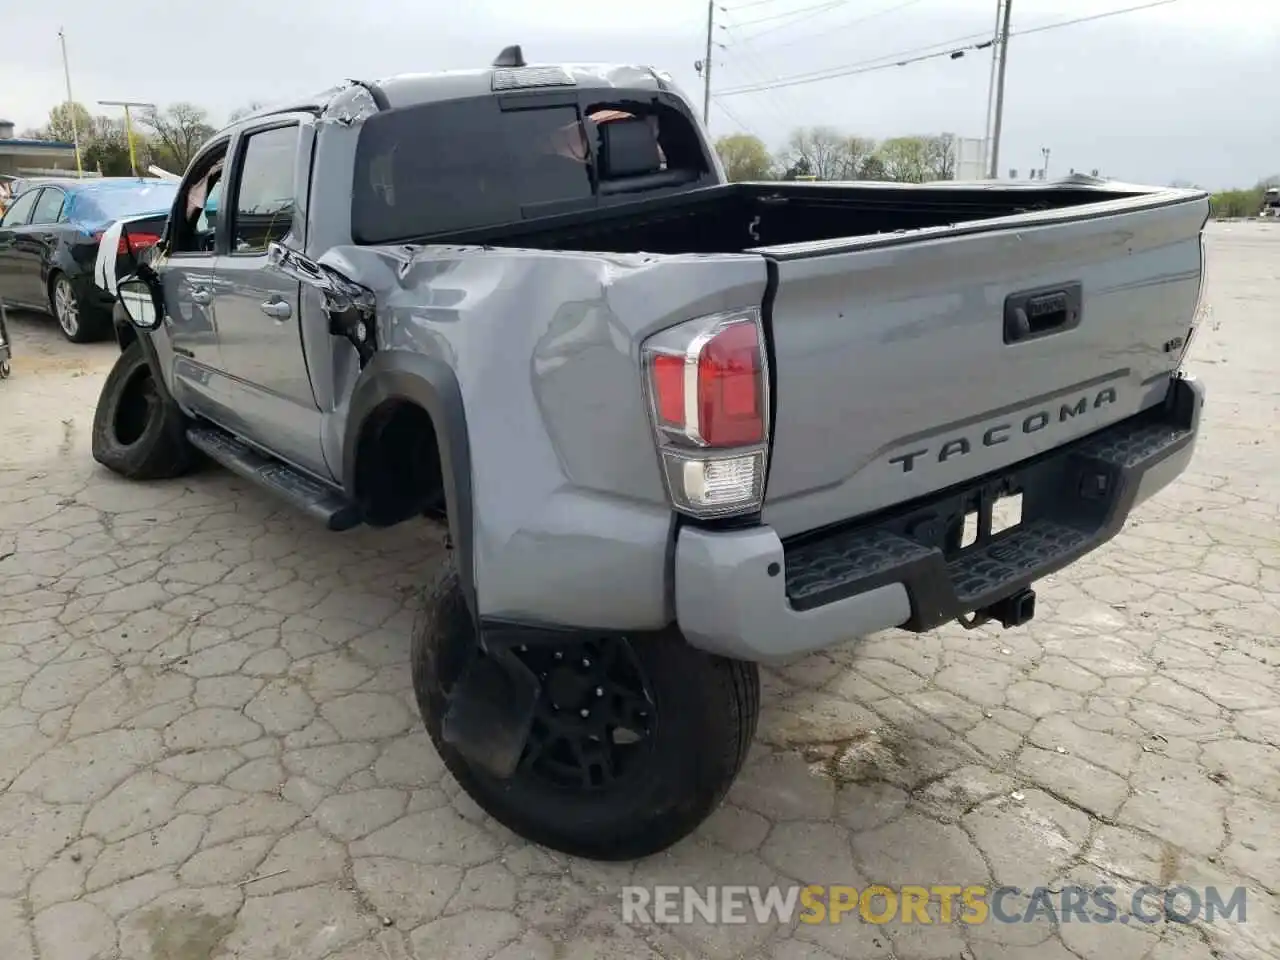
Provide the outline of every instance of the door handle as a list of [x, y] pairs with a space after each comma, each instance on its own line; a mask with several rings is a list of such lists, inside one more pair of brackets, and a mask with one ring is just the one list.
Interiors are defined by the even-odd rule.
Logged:
[[279, 300], [271, 300], [263, 302], [260, 306], [262, 312], [273, 319], [282, 320], [288, 319], [291, 315], [291, 306], [287, 301]]
[[194, 287], [190, 289], [190, 298], [192, 302], [198, 305], [208, 305], [212, 299], [212, 294], [210, 289]]
[[1082, 286], [1078, 281], [1061, 286], [1009, 295], [1004, 304], [1004, 342], [1008, 344], [1038, 338], [1073, 329], [1080, 323], [1082, 311]]

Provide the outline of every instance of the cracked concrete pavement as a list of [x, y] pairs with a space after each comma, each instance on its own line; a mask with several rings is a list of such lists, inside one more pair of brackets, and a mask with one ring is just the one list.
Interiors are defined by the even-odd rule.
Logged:
[[[48, 320], [15, 316], [15, 377], [0, 384], [0, 936], [5, 960], [276, 960], [631, 958], [1086, 960], [1197, 960], [1280, 956], [1280, 405], [1277, 400], [1280, 228], [1251, 223], [1210, 226], [1208, 317], [1189, 364], [1211, 390], [1205, 430], [1190, 472], [1139, 512], [1116, 542], [1040, 587], [1037, 620], [1016, 630], [946, 628], [919, 637], [892, 631], [767, 672], [759, 741], [726, 804], [690, 839], [646, 862], [601, 866], [533, 848], [483, 816], [444, 772], [416, 716], [406, 659], [415, 596], [441, 554], [440, 536], [428, 525], [330, 535], [228, 474], [212, 469], [175, 482], [134, 486], [94, 465], [86, 442], [94, 401], [114, 348], [64, 345]], [[819, 925], [624, 925], [622, 884], [1111, 884], [1124, 893], [1144, 883], [1248, 888], [1248, 922], [1204, 924]]]

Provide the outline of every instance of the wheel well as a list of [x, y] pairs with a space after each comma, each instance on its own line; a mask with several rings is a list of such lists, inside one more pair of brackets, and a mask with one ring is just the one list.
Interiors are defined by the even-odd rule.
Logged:
[[46, 283], [46, 295], [50, 305], [52, 307], [53, 295], [53, 289], [58, 276], [63, 272], [57, 268], [53, 268], [49, 272]]
[[113, 316], [113, 328], [115, 333], [115, 337], [121, 352], [127, 350], [132, 344], [138, 340], [138, 333], [131, 323], [127, 322], [122, 323], [115, 321]]
[[409, 401], [394, 399], [383, 402], [366, 419], [361, 427], [356, 453], [355, 496], [367, 523], [374, 526], [388, 526], [421, 514], [445, 516], [445, 503], [442, 468], [435, 428], [429, 415], [424, 409]]

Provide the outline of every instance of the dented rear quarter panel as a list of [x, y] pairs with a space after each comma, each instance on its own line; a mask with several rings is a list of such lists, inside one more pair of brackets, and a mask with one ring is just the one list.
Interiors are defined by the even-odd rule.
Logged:
[[[667, 256], [598, 254], [454, 246], [357, 246], [350, 243], [350, 191], [313, 191], [307, 254], [375, 292], [379, 352], [440, 359], [455, 374], [464, 410], [470, 466], [471, 524], [469, 549], [458, 553], [471, 564], [479, 616], [600, 628], [656, 629], [674, 617], [668, 574], [673, 517], [664, 489], [641, 379], [640, 345], [653, 331], [704, 314], [760, 304], [768, 277], [764, 257], [752, 254]], [[328, 462], [340, 463], [348, 432], [360, 426], [349, 421], [351, 398], [363, 376], [353, 348], [331, 337], [315, 290], [305, 292], [304, 345], [325, 418], [324, 443]], [[358, 121], [320, 123], [312, 176], [316, 183], [350, 184]]]
[[641, 255], [610, 257], [549, 252], [424, 247], [420, 249], [340, 248], [329, 253], [377, 291], [380, 350], [440, 357], [456, 374], [466, 418], [473, 502], [471, 555], [480, 615], [573, 625], [627, 629], [662, 627], [673, 618], [666, 568], [673, 519], [662, 481], [641, 379], [639, 345], [651, 332], [694, 316], [760, 303], [767, 275], [762, 258], [746, 256], [652, 258]]

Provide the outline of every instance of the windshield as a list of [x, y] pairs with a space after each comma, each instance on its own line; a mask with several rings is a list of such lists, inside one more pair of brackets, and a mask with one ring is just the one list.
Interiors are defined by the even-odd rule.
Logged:
[[150, 183], [85, 191], [75, 196], [74, 209], [76, 218], [87, 221], [97, 221], [112, 220], [135, 215], [167, 212], [171, 207], [177, 192], [178, 184], [165, 181]]
[[357, 145], [352, 194], [352, 234], [357, 243], [382, 243], [455, 233], [592, 208], [600, 195], [636, 189], [655, 189], [695, 181], [709, 169], [695, 125], [674, 108], [657, 106], [649, 99], [614, 103], [566, 102], [515, 107], [495, 96], [423, 104], [381, 112], [366, 120]]

